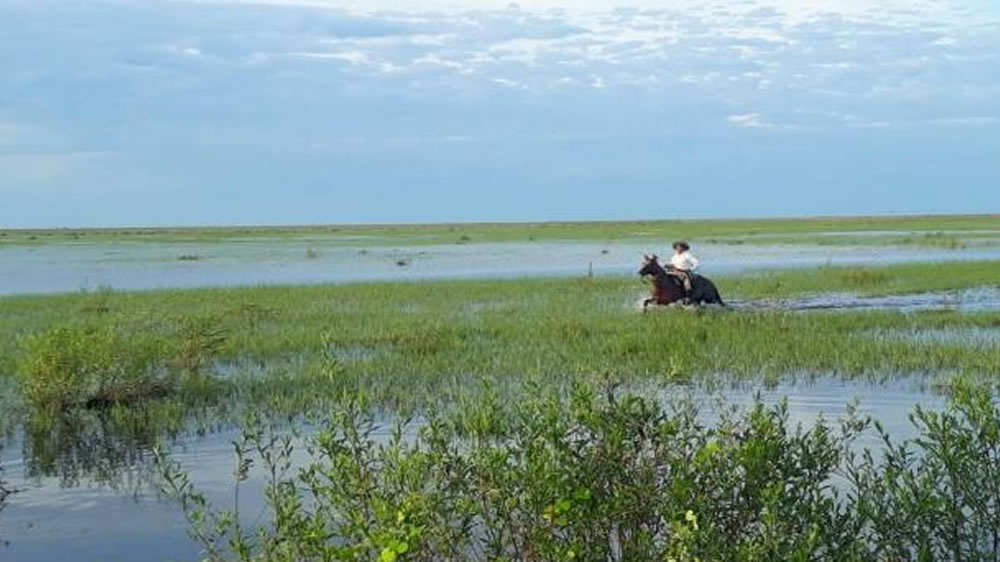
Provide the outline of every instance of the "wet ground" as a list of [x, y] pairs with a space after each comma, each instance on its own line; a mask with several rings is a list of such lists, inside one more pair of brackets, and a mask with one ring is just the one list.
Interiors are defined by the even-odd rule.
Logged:
[[[547, 276], [634, 275], [643, 253], [669, 254], [665, 241], [660, 248], [647, 242], [554, 242], [490, 243], [415, 246], [367, 245], [363, 247], [316, 242], [309, 239], [282, 238], [278, 239], [249, 239], [223, 243], [79, 242], [25, 246], [0, 246], [0, 294], [68, 292], [103, 287], [119, 289], [143, 289], [276, 284], [306, 284], [361, 281], [491, 277]], [[757, 268], [808, 267], [823, 265], [884, 265], [901, 262], [1000, 259], [1000, 247], [953, 249], [908, 247], [706, 244], [697, 247], [707, 275], [729, 274]]]
[[[74, 562], [103, 562], [142, 553], [142, 559], [152, 562], [199, 559], [199, 549], [186, 535], [186, 524], [174, 503], [159, 500], [148, 484], [148, 452], [137, 451], [135, 464], [107, 483], [97, 484], [86, 478], [72, 486], [54, 477], [30, 477], [14, 446], [5, 453], [6, 477], [23, 492], [11, 497], [9, 509], [0, 518], [0, 538], [12, 541], [8, 547], [0, 547], [0, 559], [12, 562], [55, 562], [65, 560], [70, 551]], [[826, 378], [779, 384], [773, 387], [746, 385], [710, 393], [694, 391], [695, 398], [705, 406], [705, 417], [713, 417], [712, 405], [720, 397], [730, 404], [749, 406], [758, 392], [767, 404], [786, 398], [791, 423], [814, 424], [821, 416], [830, 421], [846, 415], [848, 402], [859, 399], [859, 414], [875, 416], [896, 439], [913, 435], [908, 415], [916, 404], [940, 408], [944, 398], [926, 391], [919, 379], [898, 379], [885, 384]], [[234, 458], [231, 442], [236, 434], [225, 432], [193, 440], [175, 448], [173, 455], [190, 472], [193, 480], [220, 508], [232, 507]], [[251, 479], [240, 492], [241, 511], [247, 524], [267, 521], [259, 479]], [[878, 447], [880, 443], [872, 432], [859, 441], [860, 446]], [[679, 387], [665, 394], [688, 395], [693, 391]]]

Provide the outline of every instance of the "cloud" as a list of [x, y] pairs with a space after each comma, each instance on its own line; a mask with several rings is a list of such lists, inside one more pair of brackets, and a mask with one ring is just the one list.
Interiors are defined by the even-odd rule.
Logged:
[[520, 82], [507, 78], [499, 77], [495, 77], [490, 80], [495, 84], [509, 88], [518, 89], [527, 89], [526, 85]]
[[[335, 190], [346, 199], [350, 186], [405, 181], [405, 170], [428, 169], [428, 185], [446, 185], [460, 155], [470, 162], [466, 180], [476, 184], [473, 165], [513, 170], [532, 158], [559, 160], [564, 178], [586, 171], [596, 177], [615, 177], [630, 170], [657, 169], [658, 153], [649, 146], [675, 141], [681, 153], [697, 139], [711, 139], [707, 155], [723, 145], [732, 157], [793, 135], [818, 152], [828, 139], [846, 135], [884, 135], [885, 146], [905, 145], [914, 132], [956, 131], [955, 146], [970, 154], [1000, 128], [1000, 10], [990, 3], [953, 0], [852, 0], [628, 1], [613, 10], [597, 0], [526, 0], [511, 8], [506, 0], [246, 0], [79, 0], [72, 2], [0, 2], [0, 48], [19, 55], [0, 59], [0, 148], [6, 172], [19, 169], [21, 190], [26, 182], [134, 183], [167, 186], [220, 190], [222, 185], [286, 185], [286, 175], [319, 192]], [[115, 154], [103, 160], [46, 155]], [[48, 157], [53, 169], [73, 172], [43, 174]], [[673, 168], [664, 167], [656, 180], [667, 181]], [[541, 179], [544, 165], [530, 171]]]
[[351, 51], [329, 52], [292, 52], [287, 54], [287, 56], [295, 57], [319, 59], [329, 59], [347, 62], [353, 65], [358, 65], [371, 62], [371, 60], [366, 53], [356, 50]]
[[773, 127], [773, 125], [764, 121], [759, 113], [755, 112], [751, 113], [731, 115], [727, 117], [727, 121], [732, 124], [740, 127], [751, 128], [768, 128]]

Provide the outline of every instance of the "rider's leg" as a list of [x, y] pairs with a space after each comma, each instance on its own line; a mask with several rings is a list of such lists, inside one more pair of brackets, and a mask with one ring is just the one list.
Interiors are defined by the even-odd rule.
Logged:
[[678, 276], [681, 281], [684, 295], [682, 301], [684, 305], [691, 304], [692, 283], [691, 282], [690, 272], [682, 270], [678, 270]]

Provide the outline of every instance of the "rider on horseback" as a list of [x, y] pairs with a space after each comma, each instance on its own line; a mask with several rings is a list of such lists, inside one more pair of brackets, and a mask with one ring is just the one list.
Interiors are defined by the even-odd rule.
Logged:
[[673, 276], [679, 279], [685, 291], [685, 298], [689, 298], [692, 290], [692, 275], [696, 273], [700, 265], [700, 261], [696, 257], [691, 254], [689, 244], [685, 241], [676, 241], [673, 245], [674, 254], [668, 267], [668, 273]]

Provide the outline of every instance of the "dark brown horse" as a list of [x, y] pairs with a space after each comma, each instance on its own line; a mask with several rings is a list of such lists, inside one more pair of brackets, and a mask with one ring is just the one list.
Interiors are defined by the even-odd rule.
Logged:
[[[639, 275], [651, 279], [651, 296], [643, 301], [643, 311], [647, 309], [650, 304], [667, 305], [685, 301], [685, 292], [681, 280], [676, 276], [669, 273], [663, 266], [659, 264], [657, 256], [645, 256], [643, 266], [639, 271]], [[692, 304], [717, 304], [725, 306], [714, 283], [708, 279], [699, 275], [692, 275], [692, 289], [686, 300]]]

